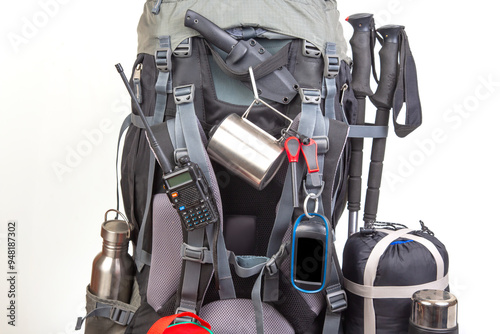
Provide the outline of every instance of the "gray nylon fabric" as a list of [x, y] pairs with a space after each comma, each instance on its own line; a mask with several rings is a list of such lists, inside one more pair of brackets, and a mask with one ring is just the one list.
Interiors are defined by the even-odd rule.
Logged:
[[[213, 332], [219, 334], [232, 334], [237, 333], [256, 334], [255, 322], [252, 301], [248, 299], [231, 299], [233, 300], [216, 301], [208, 304], [202, 307], [200, 313], [200, 317], [211, 324]], [[295, 333], [292, 327], [282, 315], [271, 306], [267, 304], [263, 304], [264, 326], [264, 332], [268, 333], [291, 334]]]
[[190, 37], [199, 36], [197, 31], [184, 27], [184, 19], [186, 11], [190, 9], [208, 18], [223, 29], [246, 26], [263, 28], [272, 32], [307, 40], [316, 46], [325, 55], [326, 42], [335, 42], [340, 59], [346, 60], [347, 44], [343, 35], [343, 30], [339, 20], [339, 14], [336, 1], [332, 0], [254, 0], [250, 1], [234, 0], [206, 0], [202, 1], [192, 0], [163, 0], [158, 15], [151, 12], [157, 0], [148, 0], [144, 6], [144, 10], [137, 29], [138, 35], [138, 53], [154, 54], [158, 46], [158, 37], [168, 35], [172, 38], [171, 42], [174, 49], [185, 39]]

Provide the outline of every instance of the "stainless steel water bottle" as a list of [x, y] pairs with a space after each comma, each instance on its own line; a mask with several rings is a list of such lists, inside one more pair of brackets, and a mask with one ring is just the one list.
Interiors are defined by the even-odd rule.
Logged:
[[[128, 304], [130, 300], [133, 286], [135, 270], [134, 262], [132, 258], [128, 253], [128, 246], [131, 230], [131, 226], [126, 220], [123, 214], [116, 210], [110, 209], [105, 214], [105, 220], [101, 227], [101, 236], [103, 239], [103, 244], [102, 251], [95, 258], [93, 262], [90, 288], [90, 292], [100, 298], [114, 300], [118, 300]], [[108, 220], [107, 216], [109, 212], [115, 212], [121, 216], [125, 220]]]
[[458, 302], [456, 297], [452, 294], [446, 291], [428, 289], [430, 290], [421, 290], [414, 293], [412, 297], [412, 311], [409, 326], [409, 334], [458, 334], [457, 311]]

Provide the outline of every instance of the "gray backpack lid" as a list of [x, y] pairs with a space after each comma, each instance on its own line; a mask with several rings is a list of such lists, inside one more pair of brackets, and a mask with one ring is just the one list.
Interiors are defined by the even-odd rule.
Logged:
[[184, 26], [184, 18], [187, 10], [191, 9], [206, 17], [223, 29], [228, 29], [238, 27], [259, 27], [274, 33], [307, 40], [316, 46], [324, 56], [327, 41], [336, 43], [338, 56], [344, 60], [348, 59], [346, 54], [347, 46], [340, 21], [336, 1], [330, 0], [303, 0], [299, 1], [265, 0], [240, 1], [236, 0], [199, 1], [193, 0], [174, 0], [162, 1], [161, 8], [157, 14], [153, 13], [153, 9], [160, 0], [147, 0], [138, 27], [138, 53], [154, 54], [158, 46], [158, 36], [171, 36], [171, 45], [174, 50], [183, 40], [190, 37], [199, 36], [198, 32]]

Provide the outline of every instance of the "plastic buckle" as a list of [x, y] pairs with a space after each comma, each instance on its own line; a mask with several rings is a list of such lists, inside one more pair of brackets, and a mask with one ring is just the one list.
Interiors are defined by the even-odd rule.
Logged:
[[329, 309], [331, 313], [341, 312], [346, 309], [347, 309], [347, 296], [344, 290], [340, 290], [338, 291], [332, 292], [327, 294], [326, 296], [327, 304], [329, 305]]
[[327, 61], [325, 63], [324, 73], [327, 78], [333, 78], [339, 73], [340, 67], [340, 59], [338, 55], [336, 54], [332, 54], [328, 53], [326, 56]]
[[178, 148], [174, 150], [174, 161], [176, 165], [179, 165], [179, 159], [183, 157], [188, 155], [188, 153], [187, 148]]
[[326, 154], [329, 150], [329, 138], [326, 136], [313, 136], [312, 139], [314, 139], [316, 141], [317, 145], [317, 154]]
[[[199, 322], [195, 319], [191, 317], [187, 316], [182, 316], [184, 317], [178, 317], [174, 319], [173, 323], [175, 324], [189, 322], [197, 323]], [[195, 310], [184, 308], [180, 306], [176, 309], [175, 314], [178, 314], [186, 312], [192, 313], [196, 313]]]
[[302, 54], [307, 57], [314, 58], [320, 58], [321, 56], [321, 52], [315, 45], [310, 42], [306, 40], [303, 40], [302, 50]]
[[194, 84], [189, 84], [191, 85], [187, 85], [175, 87], [173, 92], [175, 104], [179, 104], [190, 103], [194, 101]]
[[314, 104], [320, 104], [321, 100], [321, 93], [319, 89], [299, 88], [299, 93], [303, 103]]
[[165, 47], [167, 48], [160, 48], [156, 50], [155, 55], [155, 61], [157, 68], [161, 71], [168, 72], [171, 70], [172, 66], [171, 55], [172, 57], [172, 51], [170, 47]]
[[116, 307], [112, 307], [110, 310], [110, 314], [109, 318], [116, 323], [122, 326], [127, 326], [130, 321], [133, 315], [133, 312], [124, 310]]
[[271, 276], [275, 275], [279, 270], [279, 266], [282, 261], [284, 256], [288, 255], [288, 252], [287, 245], [283, 243], [277, 253], [272, 256], [266, 263], [265, 266], [268, 272]]
[[184, 58], [190, 57], [192, 53], [192, 38], [188, 38], [184, 40], [174, 49], [173, 54], [175, 57]]
[[183, 243], [181, 247], [181, 255], [183, 260], [186, 260], [203, 264], [207, 263], [205, 254], [207, 253], [208, 249], [207, 247], [197, 247], [191, 246], [185, 243]]
[[279, 270], [277, 262], [276, 264], [277, 257], [278, 256], [274, 255], [266, 262], [265, 266], [269, 274], [272, 276], [275, 275]]

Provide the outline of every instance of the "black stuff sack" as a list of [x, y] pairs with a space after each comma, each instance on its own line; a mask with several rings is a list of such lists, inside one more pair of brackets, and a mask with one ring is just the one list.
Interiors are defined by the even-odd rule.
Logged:
[[343, 256], [343, 270], [345, 287], [348, 298], [348, 307], [345, 317], [346, 334], [393, 334], [408, 333], [408, 323], [411, 312], [411, 297], [414, 292], [425, 289], [434, 289], [443, 290], [448, 289], [448, 268], [449, 264], [448, 255], [445, 247], [422, 223], [423, 229], [415, 231], [405, 228], [395, 227], [396, 224], [381, 224], [383, 228], [368, 228], [350, 236], [345, 245]]

